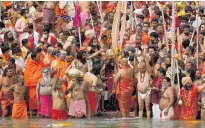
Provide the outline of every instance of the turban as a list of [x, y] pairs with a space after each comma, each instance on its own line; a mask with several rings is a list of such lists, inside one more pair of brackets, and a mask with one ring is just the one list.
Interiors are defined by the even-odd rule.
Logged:
[[95, 36], [95, 32], [92, 30], [88, 30], [85, 32], [85, 36], [89, 38], [91, 38]]
[[76, 38], [73, 36], [69, 36], [67, 39], [67, 41], [71, 42]]
[[189, 81], [192, 81], [190, 77], [183, 77], [182, 80], [182, 85], [186, 85]]
[[108, 8], [104, 10], [103, 14], [106, 15], [108, 13], [112, 11], [112, 9], [110, 8]]

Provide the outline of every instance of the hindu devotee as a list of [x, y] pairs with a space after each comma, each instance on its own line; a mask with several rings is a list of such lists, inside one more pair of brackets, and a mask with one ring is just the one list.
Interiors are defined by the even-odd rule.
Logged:
[[189, 120], [204, 119], [205, 105], [205, 86], [204, 78], [205, 74], [205, 2], [189, 1], [178, 2], [172, 1], [78, 1], [43, 1], [39, 2], [33, 1], [7, 1], [1, 2], [0, 41], [0, 113], [3, 120], [6, 117], [13, 119], [43, 119], [63, 120], [79, 118], [94, 119], [99, 116], [105, 118], [111, 118], [104, 115], [110, 114], [112, 118], [119, 117], [135, 119], [135, 117], [146, 120], [148, 119], [175, 120]]

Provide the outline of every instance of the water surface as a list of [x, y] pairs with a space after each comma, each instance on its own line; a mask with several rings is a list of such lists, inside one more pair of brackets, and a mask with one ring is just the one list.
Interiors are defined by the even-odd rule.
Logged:
[[[177, 121], [179, 120], [173, 121], [165, 121], [150, 119], [152, 120], [134, 118], [132, 119], [112, 118], [103, 118], [105, 117], [95, 118], [90, 120], [84, 119], [69, 119], [65, 121], [55, 121], [50, 119], [38, 118], [36, 117], [31, 119], [25, 120], [15, 120], [13, 121], [7, 118], [8, 119], [2, 120], [0, 122], [0, 128], [40, 128], [59, 127], [78, 128], [203, 128], [204, 126], [204, 122], [202, 121], [197, 120], [193, 121]], [[54, 126], [49, 126], [52, 125]]]

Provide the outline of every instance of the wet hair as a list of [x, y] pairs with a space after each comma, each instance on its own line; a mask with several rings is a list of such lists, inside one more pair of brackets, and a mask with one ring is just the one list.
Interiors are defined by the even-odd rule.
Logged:
[[5, 28], [5, 24], [1, 21], [0, 22], [0, 28]]
[[165, 69], [161, 67], [158, 69], [159, 72], [163, 74], [164, 77], [166, 74], [166, 69]]
[[21, 49], [19, 47], [15, 47], [17, 48], [12, 49], [12, 54], [15, 54], [21, 52]]
[[33, 29], [33, 24], [31, 23], [28, 24], [28, 29]]
[[20, 14], [22, 16], [26, 13], [26, 9], [21, 9]]
[[192, 7], [190, 6], [186, 6], [185, 8], [185, 12], [188, 13], [189, 12], [193, 12]]
[[204, 8], [203, 7], [199, 7], [199, 12], [203, 14], [204, 14]]
[[192, 55], [193, 53], [194, 55], [194, 49], [195, 51], [194, 47], [190, 46], [188, 46], [188, 51], [190, 51]]
[[95, 75], [99, 75], [101, 70], [101, 62], [100, 58], [95, 58], [93, 61], [92, 69], [91, 72]]
[[142, 28], [142, 26], [143, 25], [139, 24], [135, 26], [137, 27], [135, 28], [140, 27]]
[[157, 22], [158, 24], [158, 19], [157, 18], [153, 18], [151, 21], [151, 24], [153, 22]]
[[[11, 31], [6, 31], [4, 34], [4, 40], [7, 40], [8, 36], [8, 33], [11, 33]], [[13, 34], [12, 35], [13, 37]]]
[[187, 28], [190, 29], [190, 26], [187, 24], [186, 23], [183, 27], [183, 29]]
[[139, 15], [135, 17], [145, 20], [144, 19], [144, 16], [143, 15]]
[[151, 59], [149, 63], [150, 63], [150, 66], [154, 66], [157, 62], [159, 58], [159, 54], [155, 52], [151, 57]]
[[163, 28], [163, 24], [159, 23], [158, 22], [157, 27], [158, 27], [162, 26]]
[[181, 22], [183, 20], [188, 22], [189, 20], [187, 16], [183, 16], [182, 18], [181, 16]]
[[151, 38], [151, 36], [155, 38], [159, 38], [159, 36], [156, 32], [152, 32], [150, 35]]
[[87, 52], [83, 51], [79, 51], [77, 54], [77, 59], [80, 60], [84, 65], [86, 63], [86, 59], [83, 58], [83, 55]]
[[163, 78], [167, 80], [167, 82], [170, 82], [172, 80], [168, 77]]
[[31, 54], [31, 59], [33, 59], [33, 60], [37, 57], [38, 53], [37, 51], [33, 51]]
[[48, 25], [44, 25], [43, 30], [43, 32], [48, 32], [48, 34], [50, 30], [50, 26]]
[[43, 50], [39, 47], [37, 47], [35, 51], [38, 53], [39, 53]]
[[146, 23], [148, 26], [149, 27], [150, 27], [150, 23], [148, 22], [143, 22], [143, 27]]
[[11, 64], [15, 64], [15, 59], [12, 57], [11, 56], [8, 60], [8, 62], [13, 63]]
[[24, 39], [22, 40], [22, 44], [24, 47], [27, 43], [28, 45], [28, 39]]
[[57, 43], [57, 47], [62, 48], [63, 48], [63, 47], [62, 43]]
[[18, 43], [13, 43], [11, 46], [11, 48], [12, 50], [20, 45], [16, 44]]
[[190, 20], [191, 21], [193, 22], [197, 19], [195, 17], [191, 17]]
[[11, 49], [10, 48], [9, 46], [5, 44], [6, 45], [2, 45], [1, 50], [3, 54]]
[[8, 73], [8, 70], [14, 69], [14, 66], [10, 65], [8, 65], [4, 70], [4, 75], [3, 75], [5, 78], [7, 71]]
[[185, 49], [189, 46], [190, 42], [190, 40], [188, 39], [184, 40], [183, 39], [182, 45], [184, 49], [185, 47]]

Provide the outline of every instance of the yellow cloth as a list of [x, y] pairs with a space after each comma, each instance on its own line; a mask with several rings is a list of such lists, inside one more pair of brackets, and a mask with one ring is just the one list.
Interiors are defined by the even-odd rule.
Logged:
[[27, 55], [28, 50], [23, 46], [21, 49], [23, 59], [24, 58], [25, 59]]

